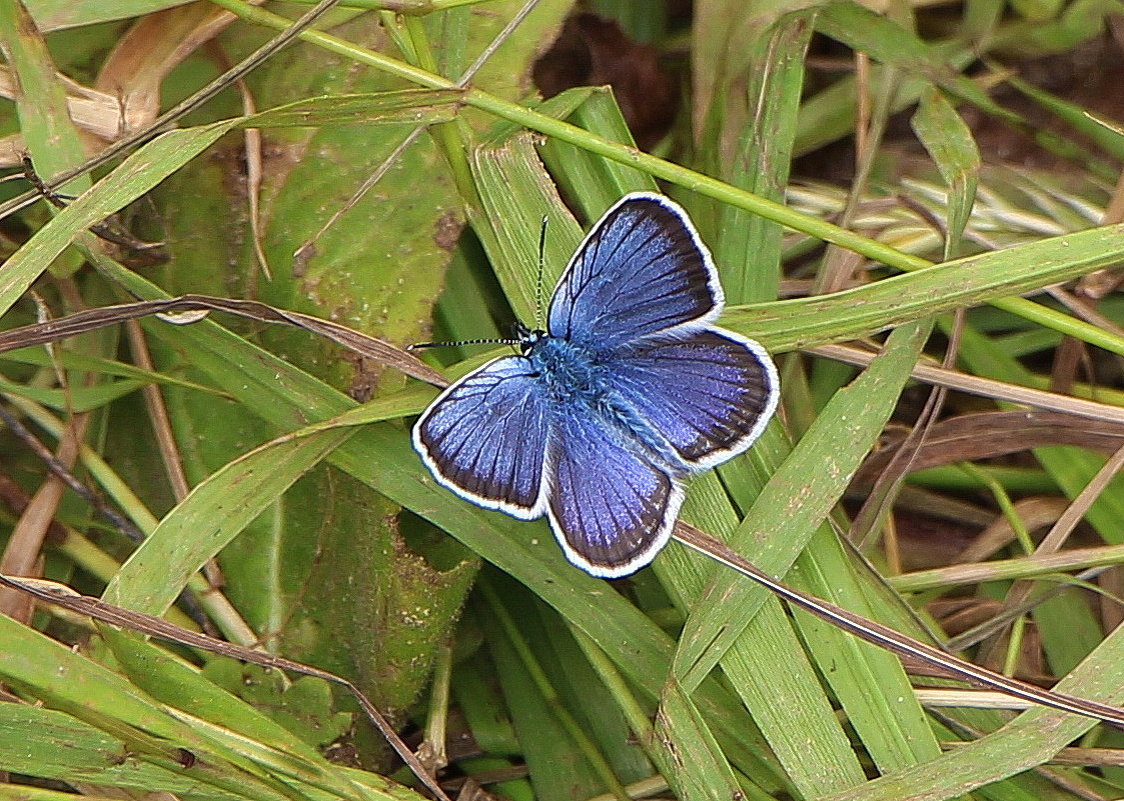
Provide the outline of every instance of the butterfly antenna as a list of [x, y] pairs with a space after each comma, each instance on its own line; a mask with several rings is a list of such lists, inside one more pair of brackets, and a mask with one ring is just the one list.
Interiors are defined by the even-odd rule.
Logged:
[[479, 339], [452, 341], [423, 342], [412, 344], [407, 346], [405, 350], [410, 351], [436, 347], [456, 347], [483, 344], [496, 344], [516, 346], [520, 346], [524, 343], [522, 339], [504, 338], [485, 338]]
[[539, 329], [544, 327], [542, 295], [543, 291], [543, 284], [545, 257], [545, 242], [548, 223], [548, 215], [543, 215], [541, 222], [540, 234], [538, 252], [538, 271], [536, 283], [535, 302], [535, 317], [536, 325]]

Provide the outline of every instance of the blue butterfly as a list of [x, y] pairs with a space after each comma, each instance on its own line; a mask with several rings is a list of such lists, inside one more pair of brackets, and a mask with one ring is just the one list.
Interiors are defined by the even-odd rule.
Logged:
[[668, 541], [684, 497], [683, 479], [742, 453], [758, 438], [778, 404], [778, 376], [770, 357], [758, 342], [712, 325], [724, 307], [724, 297], [710, 254], [683, 209], [660, 195], [636, 193], [623, 197], [593, 226], [565, 269], [549, 305], [546, 330], [520, 330], [520, 354], [497, 358], [452, 384], [424, 411], [413, 429], [413, 445], [438, 482], [471, 502], [527, 520], [545, 515], [568, 560], [595, 577], [618, 578], [646, 566]]

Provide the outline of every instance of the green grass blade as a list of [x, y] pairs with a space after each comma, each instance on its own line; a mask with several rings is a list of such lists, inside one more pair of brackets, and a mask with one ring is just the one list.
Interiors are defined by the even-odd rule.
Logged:
[[[770, 596], [765, 598], [743, 630], [740, 638], [721, 655], [721, 668], [748, 709], [796, 788], [804, 797], [815, 798], [859, 784], [865, 780], [862, 766], [835, 710], [820, 686], [819, 676], [793, 627], [791, 618], [778, 600]], [[707, 607], [702, 602], [695, 607], [702, 615]], [[723, 604], [732, 609], [736, 599]]]
[[4, 616], [0, 616], [0, 641], [5, 643], [0, 660], [0, 673], [8, 683], [125, 741], [130, 749], [157, 766], [174, 770], [181, 767], [182, 749], [187, 749], [198, 758], [196, 780], [227, 790], [237, 788], [248, 797], [270, 801], [292, 796], [287, 789], [280, 792], [277, 784], [266, 777], [256, 765], [225, 748], [184, 722], [176, 719], [119, 676], [64, 646]]
[[[875, 442], [898, 399], [926, 337], [924, 327], [897, 331], [892, 339], [904, 346], [887, 348], [859, 378], [832, 399], [772, 477], [728, 544], [768, 573], [783, 575], [841, 498], [852, 475]], [[702, 599], [683, 630], [676, 658], [676, 673], [689, 689], [710, 671], [725, 650], [738, 640], [745, 625], [769, 593], [733, 574], [721, 574]], [[783, 529], [785, 537], [770, 536]], [[833, 455], [826, 464], [824, 454]]]
[[[839, 699], [852, 725], [880, 771], [887, 772], [932, 759], [941, 753], [939, 745], [913, 692], [911, 684], [897, 657], [884, 650], [861, 641], [818, 619], [799, 612], [796, 619], [805, 641], [821, 671]], [[865, 598], [860, 574], [855, 570], [833, 531], [822, 526], [787, 576], [794, 586], [869, 618], [875, 619], [886, 616]]]
[[[896, 331], [883, 355], [857, 380], [834, 397], [768, 483], [729, 543], [765, 570], [780, 576], [795, 562], [813, 570], [823, 556], [830, 555], [833, 535], [825, 520], [840, 499], [853, 474], [885, 425], [926, 339], [929, 326], [918, 324]], [[719, 662], [750, 706], [779, 757], [789, 765], [803, 756], [800, 743], [793, 738], [792, 725], [800, 732], [815, 730], [825, 759], [812, 769], [789, 768], [790, 775], [803, 775], [810, 785], [829, 792], [854, 783], [857, 770], [852, 754], [828, 720], [813, 718], [814, 705], [804, 697], [809, 691], [807, 684], [790, 687], [804, 702], [789, 705], [781, 718], [770, 706], [775, 700], [750, 687], [758, 675], [777, 676], [788, 670], [793, 657], [779, 657], [772, 666], [763, 665], [757, 626], [749, 627], [769, 594], [730, 574], [719, 574], [696, 606], [681, 636], [674, 669], [690, 687]], [[901, 764], [902, 756], [934, 744], [913, 703], [901, 707], [895, 699], [912, 694], [899, 666], [888, 655], [855, 649], [850, 657], [839, 657], [851, 674], [834, 686], [861, 732], [871, 753], [888, 764]], [[832, 650], [812, 648], [825, 675], [838, 677]], [[861, 727], [887, 708], [884, 693], [894, 699], [895, 715], [874, 728]], [[798, 557], [806, 543], [812, 543], [819, 531], [821, 546]], [[856, 643], [832, 640], [841, 655]], [[832, 576], [841, 583], [848, 572], [837, 564]], [[764, 726], [763, 716], [776, 717], [777, 729]], [[852, 609], [857, 599], [853, 595], [840, 602]], [[905, 720], [898, 733], [889, 722]], [[825, 453], [834, 461], [825, 465]]]
[[[44, 779], [131, 789], [143, 792], [161, 791], [180, 794], [202, 801], [233, 801], [246, 797], [204, 785], [184, 771], [180, 765], [165, 767], [131, 757], [123, 761], [121, 757], [127, 747], [123, 741], [60, 711], [30, 705], [6, 703], [0, 706], [0, 742], [21, 744], [22, 748], [5, 748], [0, 755], [0, 769]], [[0, 791], [0, 798], [13, 799], [32, 798], [44, 801], [73, 801], [74, 794], [47, 790], [45, 795], [36, 795], [34, 787], [23, 786], [4, 786]]]
[[655, 721], [653, 736], [655, 746], [669, 750], [667, 762], [674, 766], [676, 772], [666, 777], [679, 798], [685, 801], [727, 801], [732, 798], [741, 798], [742, 792], [722, 750], [712, 734], [706, 719], [687, 694], [673, 681], [665, 685], [660, 701], [660, 708]]
[[170, 174], [211, 145], [229, 129], [229, 122], [216, 125], [170, 132], [158, 138], [133, 154], [94, 188], [79, 197], [34, 234], [29, 241], [5, 262], [4, 270], [0, 272], [0, 316], [20, 299], [31, 284], [77, 236], [149, 191]]
[[557, 195], [556, 189], [539, 165], [530, 136], [518, 136], [494, 146], [477, 148], [473, 153], [472, 166], [484, 212], [484, 218], [472, 221], [506, 296], [518, 319], [527, 322], [536, 320], [538, 298], [536, 289], [539, 280], [538, 247], [544, 215], [548, 218], [547, 238], [544, 244], [542, 286], [544, 294], [553, 287], [580, 240], [581, 231]]
[[415, 89], [314, 97], [280, 105], [238, 120], [236, 125], [241, 128], [299, 127], [304, 128], [334, 127], [378, 123], [420, 125], [438, 124], [452, 121], [456, 117], [462, 93], [456, 90], [419, 90]]
[[882, 15], [849, 0], [829, 3], [820, 10], [816, 17], [817, 30], [887, 65], [897, 67], [927, 80], [953, 94], [1000, 118], [1008, 118], [1011, 114], [996, 104], [981, 87], [949, 66], [939, 50], [930, 45], [886, 15]]
[[[41, 177], [48, 178], [76, 166], [86, 159], [79, 133], [70, 118], [65, 91], [45, 42], [23, 3], [18, 0], [3, 0], [0, 4], [0, 41], [6, 61], [18, 87], [16, 99], [22, 142]], [[88, 189], [91, 183], [88, 176], [70, 181], [62, 191], [79, 193]]]
[[276, 445], [268, 444], [230, 463], [195, 488], [157, 527], [133, 553], [107, 587], [102, 598], [111, 603], [155, 615], [163, 614], [187, 584], [188, 579], [301, 476], [322, 460], [351, 435], [352, 429], [321, 431], [312, 435], [293, 438]]
[[760, 340], [770, 351], [784, 351], [813, 344], [857, 338], [907, 322], [963, 307], [986, 303], [1036, 319], [1041, 323], [1118, 353], [1124, 353], [1124, 339], [1097, 327], [1078, 324], [1075, 319], [1015, 296], [1080, 276], [1118, 262], [1124, 253], [1124, 225], [1115, 225], [1055, 237], [953, 261], [824, 296], [727, 309], [720, 324]]
[[[548, 139], [540, 148], [543, 159], [571, 206], [583, 212], [587, 220], [594, 220], [624, 194], [634, 191], [657, 191], [657, 186], [651, 176], [639, 170], [610, 162], [579, 147], [554, 139]], [[606, 139], [631, 146], [636, 145], [612, 93], [604, 89], [592, 89], [581, 104], [577, 105], [565, 119]]]
[[[740, 3], [731, 3], [716, 14], [710, 30], [705, 27], [706, 13], [700, 21], [696, 36], [719, 35], [729, 43], [718, 56], [722, 67], [711, 66], [710, 71], [730, 72], [721, 76], [724, 91], [718, 92], [707, 119], [716, 129], [701, 137], [703, 151], [699, 157], [706, 171], [726, 176], [731, 183], [766, 199], [781, 202], [788, 182], [804, 75], [803, 57], [812, 33], [810, 13], [804, 11], [778, 16], [780, 8], [745, 15]], [[728, 303], [737, 304], [775, 299], [779, 277], [782, 228], [774, 222], [725, 203], [717, 208], [712, 251], [719, 268]], [[695, 52], [705, 53], [713, 48], [700, 43]], [[730, 59], [730, 53], [740, 53], [738, 62]], [[749, 75], [749, 86], [741, 87]]]
[[111, 382], [90, 387], [78, 387], [65, 390], [40, 389], [35, 387], [16, 383], [0, 377], [0, 391], [10, 395], [29, 399], [49, 408], [74, 412], [82, 412], [104, 407], [113, 401], [130, 394], [144, 385], [144, 382], [129, 380]]
[[914, 130], [934, 161], [949, 188], [947, 230], [944, 252], [945, 259], [952, 259], [959, 253], [960, 242], [973, 206], [981, 163], [980, 153], [970, 131], [953, 106], [944, 96], [934, 90], [924, 93], [918, 109], [911, 121]]
[[[1060, 750], [1094, 726], [1095, 721], [1046, 709], [1037, 708], [1025, 712], [998, 731], [959, 747], [924, 764], [899, 771], [864, 784], [861, 788], [828, 797], [821, 801], [899, 801], [904, 797], [920, 801], [940, 801], [961, 796], [976, 789], [1017, 774], [1046, 762]], [[1106, 638], [1093, 654], [1054, 687], [1057, 691], [1113, 703], [1124, 701], [1124, 629], [1119, 628]]]

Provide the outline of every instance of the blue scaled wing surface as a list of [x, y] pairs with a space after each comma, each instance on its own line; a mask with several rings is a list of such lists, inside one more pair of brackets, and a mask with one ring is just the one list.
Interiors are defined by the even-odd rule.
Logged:
[[613, 376], [613, 391], [629, 408], [671, 446], [671, 461], [692, 472], [715, 466], [746, 450], [760, 435], [775, 410], [778, 397], [778, 378], [772, 361], [757, 342], [716, 327], [702, 327], [697, 330], [678, 330], [674, 336], [644, 338], [618, 348], [607, 361], [608, 372]]
[[638, 193], [626, 196], [602, 217], [582, 242], [560, 280], [550, 304], [547, 324], [550, 335], [601, 351], [690, 322], [704, 324], [718, 318], [724, 299], [709, 254], [682, 209], [661, 196]]
[[550, 415], [549, 404], [529, 360], [521, 356], [507, 356], [492, 361], [448, 387], [425, 411], [414, 426], [413, 435], [415, 448], [438, 481], [457, 494], [486, 508], [498, 509], [523, 519], [541, 517], [545, 500], [543, 490], [543, 470]]
[[553, 530], [568, 559], [595, 577], [612, 578], [629, 575], [650, 562], [669, 540], [684, 495], [679, 480], [648, 457], [640, 447], [627, 445], [581, 409], [561, 414], [547, 450], [549, 482], [547, 512]]

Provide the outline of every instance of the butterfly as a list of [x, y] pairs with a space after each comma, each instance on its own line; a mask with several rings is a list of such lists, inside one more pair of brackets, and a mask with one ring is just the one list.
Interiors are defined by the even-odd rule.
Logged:
[[597, 221], [571, 258], [549, 302], [545, 331], [520, 328], [519, 354], [497, 358], [448, 386], [424, 411], [413, 428], [413, 445], [437, 481], [464, 499], [527, 521], [545, 515], [568, 561], [596, 577], [619, 578], [648, 565], [668, 541], [684, 498], [684, 479], [744, 452], [760, 435], [778, 405], [778, 374], [767, 352], [756, 341], [712, 325], [724, 308], [724, 295], [710, 254], [682, 207], [659, 194], [635, 193], [624, 196]]

